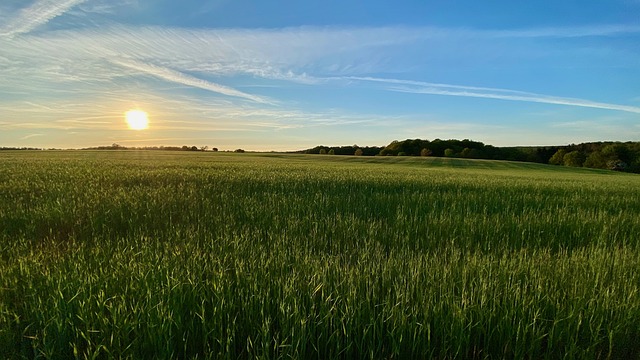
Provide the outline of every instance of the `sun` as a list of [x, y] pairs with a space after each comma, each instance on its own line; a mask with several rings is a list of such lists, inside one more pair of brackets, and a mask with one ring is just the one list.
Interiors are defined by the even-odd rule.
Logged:
[[143, 130], [148, 128], [149, 122], [147, 113], [141, 110], [130, 110], [125, 113], [125, 118], [128, 125], [130, 129], [135, 130]]

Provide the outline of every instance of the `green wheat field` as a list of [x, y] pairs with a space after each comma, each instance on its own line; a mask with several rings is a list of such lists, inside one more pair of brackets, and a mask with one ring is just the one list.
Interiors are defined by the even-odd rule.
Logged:
[[0, 153], [0, 359], [247, 359], [421, 359], [584, 358], [636, 359], [640, 358], [640, 175], [533, 164], [459, 159], [139, 151], [7, 151]]

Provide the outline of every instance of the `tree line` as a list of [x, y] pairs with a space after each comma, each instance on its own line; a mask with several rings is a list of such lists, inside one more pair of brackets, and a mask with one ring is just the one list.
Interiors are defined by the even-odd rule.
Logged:
[[27, 147], [0, 147], [0, 151], [5, 150], [9, 151], [10, 150], [14, 150], [12, 151], [19, 150], [45, 150], [41, 148]]
[[[205, 151], [209, 150], [209, 146], [189, 146], [185, 145], [181, 146], [156, 146], [134, 147], [128, 147], [115, 143], [111, 145], [107, 146], [101, 146], [85, 148], [82, 150], [151, 150], [174, 151]], [[219, 148], [211, 148], [211, 151], [217, 152]]]
[[428, 156], [531, 162], [566, 166], [595, 168], [640, 173], [640, 142], [598, 142], [574, 144], [563, 146], [500, 147], [496, 147], [468, 139], [460, 140], [446, 140], [436, 139], [431, 141], [419, 139], [409, 139], [402, 141], [394, 141], [383, 147], [360, 147], [356, 145], [335, 147], [319, 146], [297, 152], [311, 154], [346, 155], [379, 156]]
[[[409, 139], [401, 141], [394, 141], [385, 146], [370, 146], [362, 147], [357, 145], [347, 146], [317, 146], [310, 149], [292, 152], [294, 153], [365, 156], [427, 156], [514, 161], [530, 162], [575, 167], [582, 167], [640, 173], [640, 142], [595, 142], [557, 146], [505, 147], [496, 147], [468, 139], [460, 140], [453, 139], [447, 140], [436, 139], [431, 141], [419, 139]], [[206, 146], [166, 146], [126, 147], [115, 143], [109, 146], [101, 146], [88, 148], [84, 150], [153, 150], [176, 151], [219, 151], [214, 147], [210, 149]], [[22, 148], [0, 147], [0, 150], [43, 150], [38, 148]], [[237, 149], [233, 152], [244, 153], [244, 149]]]

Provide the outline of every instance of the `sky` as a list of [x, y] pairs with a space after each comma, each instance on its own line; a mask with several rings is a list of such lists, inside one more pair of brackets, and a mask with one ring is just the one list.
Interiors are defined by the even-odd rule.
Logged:
[[[339, 0], [311, 1], [289, 0], [1, 0], [0, 5], [0, 147], [80, 148], [116, 144], [124, 146], [206, 146], [222, 150], [287, 151], [326, 145], [383, 146], [396, 139], [469, 139], [497, 146], [562, 145], [593, 141], [640, 141], [640, 0], [441, 1], [421, 0]], [[144, 130], [130, 130], [124, 118], [129, 109], [147, 112], [150, 126]]]

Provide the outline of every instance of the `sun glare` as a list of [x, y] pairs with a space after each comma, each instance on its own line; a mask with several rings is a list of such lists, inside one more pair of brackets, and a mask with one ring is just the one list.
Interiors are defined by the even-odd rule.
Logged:
[[127, 123], [130, 129], [135, 130], [143, 130], [148, 128], [148, 115], [146, 112], [139, 110], [130, 110], [126, 112], [125, 117]]

